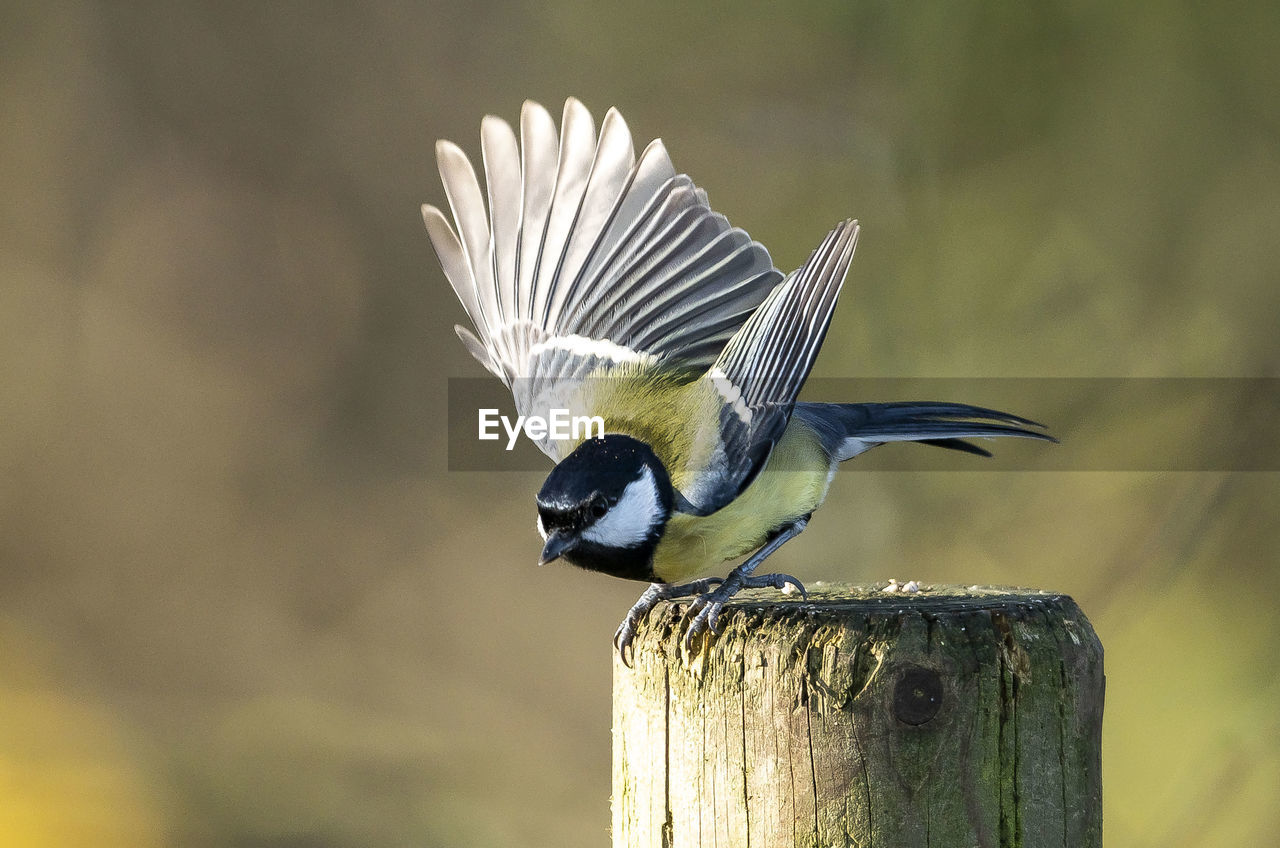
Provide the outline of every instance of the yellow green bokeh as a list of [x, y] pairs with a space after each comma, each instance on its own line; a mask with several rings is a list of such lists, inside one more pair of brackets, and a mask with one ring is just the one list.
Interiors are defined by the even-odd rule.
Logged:
[[[0, 18], [0, 561], [0, 846], [599, 846], [608, 840], [610, 634], [641, 587], [563, 568], [536, 569], [532, 473], [448, 473], [444, 439], [446, 378], [481, 375], [450, 329], [462, 317], [421, 229], [419, 203], [442, 203], [431, 144], [447, 136], [477, 155], [479, 120], [488, 111], [515, 120], [523, 98], [621, 108], [640, 143], [658, 135], [719, 209], [770, 247], [779, 266], [794, 268], [835, 221], [854, 215], [864, 228], [848, 286], [815, 374], [824, 377], [1280, 377], [1280, 59], [1280, 8], [1272, 4], [711, 3], [132, 4], [14, 0]], [[899, 471], [881, 457], [874, 471], [839, 475], [828, 503], [777, 564], [805, 579], [1021, 584], [1069, 592], [1090, 616], [1108, 652], [1104, 771], [1106, 841], [1122, 847], [1267, 845], [1280, 830], [1280, 676], [1276, 657], [1280, 474], [1242, 473]], [[1232, 410], [1155, 409], [1161, 446], [1189, 452], [1232, 426]], [[1086, 397], [1048, 422], [1060, 436], [1095, 415], [1099, 455], [1124, 456], [1125, 405]]]

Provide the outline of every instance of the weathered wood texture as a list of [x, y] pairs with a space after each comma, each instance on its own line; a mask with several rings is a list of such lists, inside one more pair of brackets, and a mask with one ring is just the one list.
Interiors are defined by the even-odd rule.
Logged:
[[1068, 596], [991, 588], [928, 587], [920, 594], [885, 593], [875, 588], [827, 587], [811, 593], [809, 601], [762, 595], [727, 605], [715, 644], [687, 653], [680, 649], [682, 604], [668, 604], [652, 612], [635, 642], [634, 669], [614, 662], [613, 841], [615, 848], [747, 848], [861, 846], [1092, 848], [1101, 844], [1101, 728], [1104, 684], [1101, 645], [1085, 616]]

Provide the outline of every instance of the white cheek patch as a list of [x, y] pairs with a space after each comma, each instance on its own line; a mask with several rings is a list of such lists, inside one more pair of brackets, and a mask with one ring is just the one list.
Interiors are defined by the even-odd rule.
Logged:
[[536, 522], [536, 527], [537, 531], [544, 541], [546, 540], [548, 535], [545, 529], [541, 514], [539, 512]]
[[638, 546], [646, 540], [660, 521], [662, 513], [657, 487], [651, 469], [644, 467], [640, 478], [627, 485], [618, 501], [605, 515], [582, 532], [582, 538], [607, 547], [625, 548]]

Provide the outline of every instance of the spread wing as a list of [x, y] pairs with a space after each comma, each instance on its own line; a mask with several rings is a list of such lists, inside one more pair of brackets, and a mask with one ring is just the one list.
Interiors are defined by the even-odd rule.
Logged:
[[[606, 113], [597, 138], [592, 118], [581, 102], [567, 100], [558, 136], [552, 117], [538, 104], [527, 101], [522, 109], [519, 144], [509, 124], [491, 115], [483, 120], [481, 136], [486, 192], [466, 155], [453, 143], [440, 141], [435, 151], [454, 224], [436, 206], [423, 206], [423, 219], [440, 262], [476, 332], [454, 328], [472, 355], [511, 389], [521, 415], [545, 415], [553, 406], [581, 413], [581, 380], [661, 365], [699, 372], [707, 368], [782, 279], [764, 248], [709, 207], [705, 193], [674, 168], [661, 140], [652, 141], [636, 159], [629, 129], [616, 109]], [[539, 446], [554, 459], [562, 458], [556, 443], [547, 440]]]
[[795, 404], [795, 398], [811, 370], [829, 326], [830, 319], [856, 246], [859, 229], [856, 221], [848, 220], [833, 229], [801, 268], [791, 274], [770, 295], [730, 341], [707, 374], [721, 400], [719, 446], [710, 458], [684, 471], [681, 510], [704, 516], [730, 503], [759, 473], [786, 427]]

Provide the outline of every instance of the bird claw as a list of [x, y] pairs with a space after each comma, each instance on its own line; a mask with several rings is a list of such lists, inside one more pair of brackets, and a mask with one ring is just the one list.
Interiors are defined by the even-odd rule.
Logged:
[[808, 600], [807, 590], [801, 582], [793, 576], [781, 573], [744, 577], [744, 588], [773, 588], [786, 593], [789, 587], [800, 594], [803, 600]]
[[802, 583], [794, 577], [780, 573], [761, 575], [742, 574], [735, 570], [727, 578], [711, 577], [680, 585], [652, 583], [630, 610], [615, 632], [613, 639], [613, 645], [624, 665], [633, 668], [634, 656], [633, 644], [640, 623], [661, 601], [693, 597], [684, 616], [690, 617], [682, 642], [685, 649], [690, 649], [695, 638], [703, 634], [719, 635], [719, 619], [725, 604], [743, 589], [772, 588], [785, 591], [786, 587], [794, 587], [807, 600], [807, 593]]
[[[719, 634], [718, 620], [724, 605], [724, 601], [704, 601], [701, 605], [687, 627], [683, 639], [683, 645], [686, 650], [691, 649], [694, 638], [705, 633], [715, 636]], [[693, 612], [693, 604], [689, 610]]]
[[692, 616], [683, 639], [683, 644], [686, 650], [690, 649], [694, 638], [704, 633], [714, 636], [719, 634], [719, 618], [726, 603], [742, 589], [769, 588], [784, 590], [789, 586], [794, 587], [806, 601], [808, 593], [801, 582], [793, 576], [779, 573], [760, 575], [741, 575], [734, 572], [714, 590], [697, 596], [690, 604], [686, 614]]
[[638, 625], [648, 613], [657, 603], [660, 598], [654, 598], [651, 603], [647, 601], [650, 592], [646, 591], [639, 601], [633, 606], [615, 632], [613, 639], [613, 644], [623, 664], [628, 668], [632, 668], [634, 660], [634, 650], [632, 644], [635, 638]]
[[692, 596], [696, 599], [708, 593], [712, 588], [726, 582], [720, 577], [709, 577], [691, 583], [678, 585], [654, 583], [647, 589], [629, 611], [615, 632], [613, 640], [613, 644], [625, 666], [632, 669], [634, 660], [633, 644], [640, 622], [662, 601]]
[[629, 668], [633, 668], [634, 652], [632, 645], [635, 635], [635, 624], [629, 614], [619, 626], [615, 632], [613, 639], [613, 645], [624, 665]]

